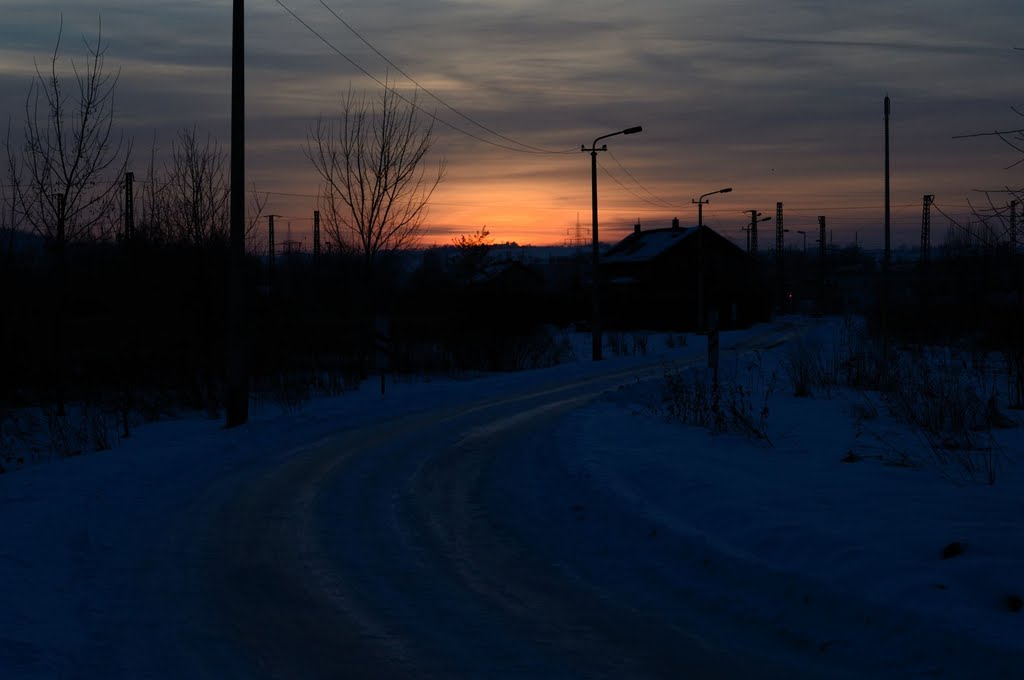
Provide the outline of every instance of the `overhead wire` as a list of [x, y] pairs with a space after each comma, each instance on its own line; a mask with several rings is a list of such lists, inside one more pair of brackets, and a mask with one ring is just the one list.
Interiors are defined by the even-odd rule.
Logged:
[[607, 154], [630, 179], [646, 193], [667, 208], [674, 208], [681, 209], [682, 206], [672, 203], [658, 196], [652, 192], [631, 174], [614, 155], [611, 151], [606, 149]]
[[660, 205], [638, 194], [620, 181], [620, 180], [607, 169], [604, 164], [599, 162], [602, 171], [625, 191], [626, 191], [638, 200], [662, 210], [670, 209], [670, 206]]
[[933, 207], [953, 225], [961, 230], [970, 237], [976, 238], [985, 245], [991, 247], [995, 245], [983, 237], [981, 233], [974, 231], [969, 228], [961, 224], [955, 219], [946, 213], [940, 206], [933, 202], [931, 205]]
[[332, 15], [354, 35], [386, 63], [428, 95], [443, 106], [468, 122], [506, 141], [539, 153], [559, 155], [565, 155], [578, 152], [574, 148], [566, 150], [551, 150], [533, 146], [509, 137], [498, 132], [456, 109], [436, 94], [424, 86], [375, 47], [329, 5], [324, 0], [320, 0], [320, 4], [324, 6]]
[[395, 95], [411, 107], [432, 119], [456, 132], [495, 147], [511, 151], [522, 153], [551, 155], [552, 152], [545, 151], [539, 152], [526, 148], [514, 147], [487, 139], [459, 127], [440, 117], [435, 113], [425, 109], [413, 100], [405, 96], [394, 87], [382, 81], [364, 68], [360, 64], [344, 53], [296, 13], [281, 0], [275, 0], [275, 2], [330, 49], [344, 59], [354, 67], [379, 85]]

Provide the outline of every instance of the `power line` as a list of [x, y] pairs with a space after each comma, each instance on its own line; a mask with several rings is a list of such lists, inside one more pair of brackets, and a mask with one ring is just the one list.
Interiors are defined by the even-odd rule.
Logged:
[[511, 151], [523, 153], [551, 155], [550, 151], [539, 152], [528, 149], [510, 146], [486, 139], [456, 126], [433, 113], [426, 110], [399, 92], [396, 88], [381, 81], [344, 53], [311, 26], [280, 0], [274, 1], [293, 17], [297, 21], [329, 48], [361, 72], [379, 85], [392, 93], [413, 108], [454, 131], [489, 145]]
[[564, 150], [560, 151], [550, 150], [532, 146], [506, 136], [492, 129], [459, 111], [421, 84], [392, 61], [375, 47], [323, 0], [320, 0], [321, 4], [342, 24], [361, 41], [390, 66], [443, 106], [470, 123], [504, 140], [538, 153], [566, 155], [572, 153], [576, 153], [575, 149]]
[[603, 163], [599, 163], [602, 171], [618, 185], [638, 200], [653, 206], [661, 210], [666, 210], [671, 208], [671, 206], [660, 205], [638, 194], [624, 184], [607, 169]]
[[984, 238], [982, 234], [971, 230], [971, 229], [962, 225], [933, 202], [931, 205], [953, 225], [965, 232], [969, 236], [977, 239], [987, 246], [991, 247], [993, 244]]
[[632, 175], [618, 160], [610, 150], [606, 150], [608, 155], [630, 179], [645, 192], [667, 208], [671, 208], [682, 209], [682, 206], [670, 202], [659, 197], [649, 190]]

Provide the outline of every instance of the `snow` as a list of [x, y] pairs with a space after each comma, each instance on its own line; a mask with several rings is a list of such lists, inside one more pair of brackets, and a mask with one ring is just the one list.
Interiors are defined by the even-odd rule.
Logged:
[[[752, 355], [729, 349], [763, 333], [765, 328], [722, 333], [723, 378], [752, 382], [756, 409], [770, 373], [777, 373], [764, 440], [671, 422], [659, 409], [661, 382], [634, 381], [547, 424], [543, 445], [498, 460], [487, 476], [485, 502], [546, 559], [615, 592], [626, 593], [634, 607], [726, 637], [733, 634], [754, 641], [765, 658], [802, 649], [821, 668], [853, 669], [853, 676], [922, 674], [949, 677], [1019, 677], [1024, 656], [1024, 612], [1012, 612], [1007, 598], [1024, 596], [1024, 477], [1017, 461], [1024, 449], [1024, 426], [994, 431], [1001, 462], [994, 484], [971, 480], [936, 462], [922, 440], [877, 402], [877, 414], [864, 418], [864, 393], [837, 387], [796, 398], [782, 376], [788, 343]], [[181, 587], [173, 573], [182, 543], [153, 538], [188, 530], [187, 511], [212, 490], [251, 478], [348, 427], [559, 384], [567, 380], [658, 362], [703, 364], [705, 339], [691, 336], [687, 345], [668, 348], [658, 335], [649, 356], [610, 357], [599, 363], [586, 361], [587, 336], [576, 337], [578, 362], [547, 369], [464, 380], [439, 379], [391, 383], [383, 398], [372, 380], [359, 390], [287, 413], [271, 405], [255, 408], [248, 426], [225, 432], [218, 421], [194, 418], [142, 426], [113, 450], [23, 468], [0, 478], [0, 677], [109, 677], [147, 654], [177, 670], [172, 660], [181, 649], [143, 649], [141, 640], [173, 638], [189, 621], [153, 621], [137, 608], [175, 600]], [[827, 345], [836, 335], [840, 320], [777, 322]], [[137, 628], [139, 648], [96, 649], [110, 627]], [[942, 551], [956, 541], [964, 553], [944, 560]], [[163, 548], [141, 555], [140, 546], [155, 543]], [[909, 457], [916, 467], [893, 464]]]
[[666, 251], [696, 231], [696, 227], [680, 229], [666, 229], [647, 231], [636, 234], [632, 234], [608, 251], [602, 260], [606, 264], [611, 263], [642, 262], [650, 260]]

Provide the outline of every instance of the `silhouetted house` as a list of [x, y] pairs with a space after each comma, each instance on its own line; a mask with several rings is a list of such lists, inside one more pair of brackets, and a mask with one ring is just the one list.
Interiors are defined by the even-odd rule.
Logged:
[[[698, 287], [703, 289], [705, 319], [709, 320], [717, 316], [720, 328], [744, 327], [769, 318], [771, 307], [771, 288], [759, 281], [756, 261], [739, 247], [706, 226], [682, 228], [674, 219], [672, 228], [645, 230], [636, 225], [634, 232], [612, 247], [601, 258], [601, 273], [603, 288], [602, 316], [607, 327], [694, 330], [698, 328]], [[698, 252], [703, 253], [703, 277], [699, 276]]]

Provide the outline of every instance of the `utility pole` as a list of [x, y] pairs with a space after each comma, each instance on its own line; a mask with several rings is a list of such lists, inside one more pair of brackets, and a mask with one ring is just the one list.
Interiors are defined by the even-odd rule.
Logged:
[[780, 306], [784, 305], [785, 298], [784, 271], [784, 235], [783, 202], [777, 202], [776, 209], [776, 284], [778, 288], [778, 295]]
[[890, 108], [890, 99], [887, 95], [884, 100], [884, 120], [885, 124], [884, 137], [885, 152], [884, 185], [884, 255], [883, 264], [887, 275], [890, 263], [890, 153], [889, 130]]
[[889, 135], [890, 99], [887, 95], [884, 99], [884, 236], [884, 246], [881, 299], [881, 329], [883, 341], [883, 370], [887, 370], [888, 352], [888, 331], [887, 326], [890, 267], [890, 152]]
[[1010, 211], [1009, 226], [1009, 234], [1010, 250], [1011, 254], [1016, 254], [1017, 250], [1017, 241], [1018, 243], [1016, 214], [1017, 202], [1016, 200], [1011, 200], [1009, 204]]
[[930, 207], [935, 195], [927, 194], [923, 196], [923, 201], [921, 225], [921, 240], [920, 263], [926, 265], [930, 260]]
[[245, 172], [244, 155], [245, 133], [244, 125], [245, 109], [244, 86], [244, 0], [233, 0], [232, 29], [231, 135], [230, 241], [226, 327], [226, 392], [225, 397], [226, 427], [230, 428], [245, 424], [248, 419], [249, 394], [245, 352], [244, 313], [245, 300], [244, 281], [245, 237]]
[[123, 240], [130, 241], [134, 238], [134, 212], [133, 189], [134, 172], [126, 172], [125, 177], [124, 219], [124, 227]]
[[[598, 361], [602, 359], [602, 339], [600, 293], [600, 283], [599, 262], [600, 258], [598, 218], [597, 175], [597, 154], [598, 148], [595, 140], [590, 150], [591, 158], [592, 200], [592, 313], [591, 324], [592, 346], [592, 361]], [[603, 145], [599, 150], [607, 150], [607, 146]]]
[[717, 194], [728, 193], [732, 192], [732, 187], [728, 187], [703, 194], [697, 199], [691, 199], [691, 204], [698, 204], [697, 251], [697, 329], [699, 333], [704, 333], [705, 327], [704, 273], [703, 228], [702, 210], [703, 204], [709, 203], [708, 196]]
[[592, 360], [597, 361], [602, 360], [602, 342], [599, 263], [600, 255], [598, 224], [597, 173], [597, 151], [607, 151], [607, 144], [597, 147], [597, 141], [617, 135], [629, 135], [642, 132], [642, 126], [635, 126], [620, 131], [600, 136], [595, 138], [590, 148], [581, 145], [581, 152], [590, 152], [591, 158], [592, 210], [592, 315], [591, 324], [592, 346]]
[[819, 290], [818, 298], [819, 302], [819, 313], [824, 314], [826, 305], [825, 300], [826, 258], [827, 254], [826, 235], [826, 216], [818, 216], [819, 230], [819, 235], [818, 240], [819, 250], [818, 254], [819, 260], [819, 280], [818, 284]]
[[756, 256], [758, 248], [757, 241], [757, 224], [760, 213], [755, 210], [751, 210], [751, 223], [749, 228], [750, 230], [748, 236], [748, 252], [751, 254]]
[[761, 218], [761, 213], [755, 210], [749, 210], [751, 217], [751, 221], [748, 230], [748, 252], [752, 255], [756, 256], [758, 251], [757, 223], [771, 221], [771, 216], [767, 217]]
[[274, 272], [276, 244], [275, 243], [275, 218], [278, 216], [272, 214], [268, 216], [268, 277], [272, 278]]
[[313, 255], [314, 265], [319, 265], [321, 252], [320, 233], [320, 210], [314, 210], [313, 236], [314, 240], [313, 249]]
[[66, 195], [61, 193], [52, 196], [56, 203], [56, 241], [54, 248], [57, 272], [54, 327], [54, 364], [56, 372], [56, 385], [57, 415], [65, 416], [65, 392], [66, 362], [64, 346], [64, 312], [66, 296], [67, 280], [65, 246], [65, 227]]

